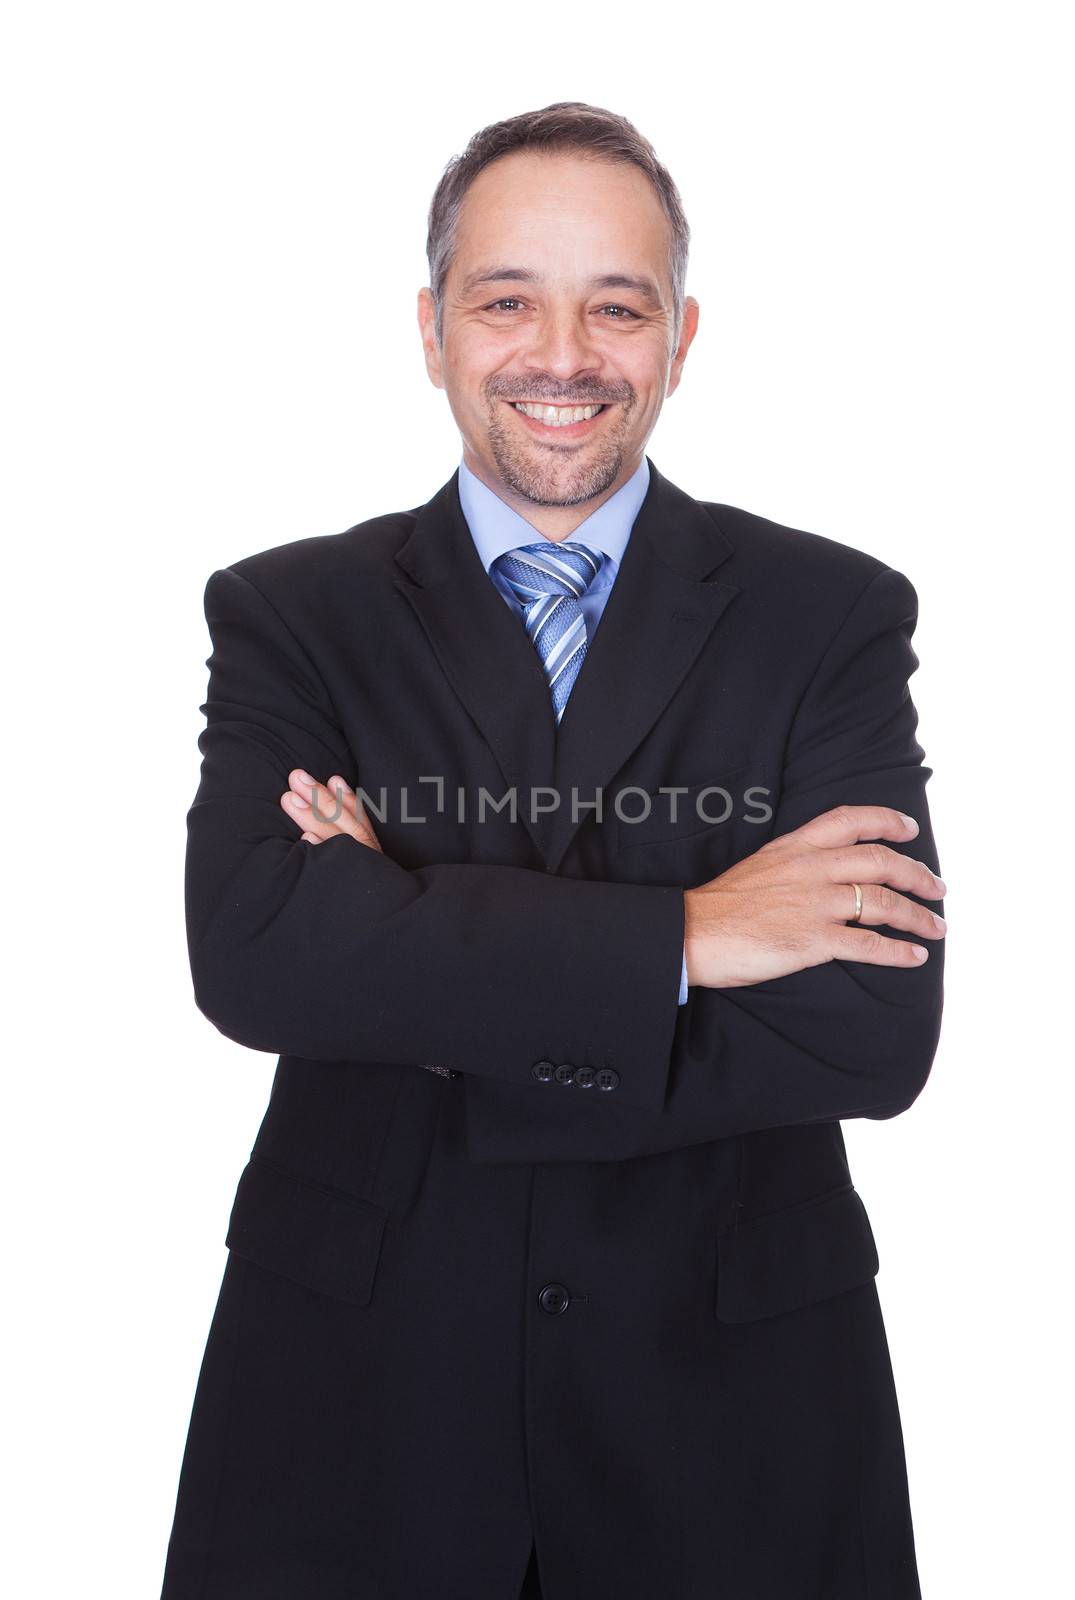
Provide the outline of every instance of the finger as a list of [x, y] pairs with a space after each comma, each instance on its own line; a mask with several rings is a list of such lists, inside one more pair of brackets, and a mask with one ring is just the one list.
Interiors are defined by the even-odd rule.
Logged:
[[368, 826], [368, 821], [354, 791], [340, 775], [334, 774], [327, 781], [326, 786], [334, 797], [339, 799], [341, 803], [355, 820]]
[[[859, 882], [862, 904], [861, 915], [853, 922], [852, 926], [885, 926], [931, 939], [942, 939], [948, 930], [944, 919], [930, 908], [908, 898], [885, 885], [876, 885]], [[853, 883], [833, 884], [831, 890], [834, 921], [851, 922], [854, 917], [856, 904]]]
[[323, 810], [319, 816], [304, 794], [295, 789], [289, 788], [280, 798], [280, 803], [291, 819], [302, 831], [302, 837], [309, 837], [314, 842], [319, 842], [337, 835], [342, 831], [330, 820]]
[[354, 820], [359, 830], [358, 838], [369, 846], [383, 852], [382, 848], [369, 820], [355, 793], [340, 775], [335, 774], [328, 779], [328, 786], [334, 795], [339, 794], [343, 805]]
[[332, 832], [354, 835], [357, 831], [354, 815], [343, 805], [341, 795], [333, 792], [302, 769], [293, 769], [289, 774], [289, 787], [292, 793], [307, 801], [310, 809], [303, 814], [304, 825], [324, 837], [327, 825]]
[[358, 842], [381, 851], [381, 847], [364, 814], [357, 805], [357, 798], [338, 774], [330, 782], [332, 787], [320, 783], [303, 769], [293, 769], [289, 774], [290, 790], [301, 798], [308, 800], [310, 810], [302, 814], [306, 825], [325, 838], [337, 833], [349, 836]]
[[929, 959], [929, 952], [926, 947], [906, 940], [886, 937], [872, 929], [855, 927], [841, 927], [831, 930], [830, 956], [836, 959], [890, 967], [920, 967]]
[[870, 882], [889, 885], [893, 888], [916, 894], [927, 900], [940, 900], [947, 891], [944, 881], [923, 862], [875, 841], [826, 850], [824, 864], [833, 882], [845, 884]]
[[911, 839], [919, 832], [919, 825], [914, 818], [891, 807], [866, 805], [841, 805], [820, 814], [801, 826], [796, 832], [809, 843], [828, 848], [850, 845], [862, 840], [889, 838], [904, 841]]

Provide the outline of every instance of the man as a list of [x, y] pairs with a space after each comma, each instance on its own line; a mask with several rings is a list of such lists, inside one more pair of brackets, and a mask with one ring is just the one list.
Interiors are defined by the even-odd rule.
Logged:
[[443, 175], [429, 215], [430, 284], [418, 297], [428, 375], [446, 393], [464, 443], [459, 469], [426, 505], [262, 552], [212, 573], [205, 594], [212, 643], [201, 783], [189, 815], [187, 915], [196, 1003], [227, 1037], [279, 1056], [273, 1091], [230, 1215], [228, 1259], [196, 1393], [164, 1579], [164, 1600], [508, 1600], [541, 1593], [549, 1600], [910, 1600], [919, 1593], [899, 1416], [876, 1287], [873, 1233], [846, 1164], [841, 1118], [889, 1118], [910, 1106], [927, 1080], [939, 1036], [944, 922], [910, 678], [917, 595], [904, 575], [864, 552], [732, 507], [693, 499], [660, 474], [644, 448], [696, 334], [699, 305], [683, 293], [688, 231], [674, 183], [634, 127], [607, 111], [567, 102], [484, 129]]

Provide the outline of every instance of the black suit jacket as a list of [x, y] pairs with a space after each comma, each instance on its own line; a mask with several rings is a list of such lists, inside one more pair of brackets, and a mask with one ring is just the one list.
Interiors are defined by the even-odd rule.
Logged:
[[[200, 786], [190, 811], [185, 902], [196, 1004], [226, 1036], [279, 1057], [272, 1094], [235, 1197], [224, 1278], [195, 1398], [165, 1576], [165, 1597], [511, 1600], [533, 1541], [551, 1600], [646, 1597], [909, 1597], [918, 1593], [898, 1412], [875, 1284], [875, 1240], [847, 1165], [840, 1118], [888, 1118], [908, 1108], [926, 1083], [940, 1033], [943, 943], [915, 970], [837, 961], [745, 989], [679, 991], [684, 891], [839, 802], [898, 806], [921, 823], [906, 851], [939, 872], [911, 696], [917, 595], [906, 577], [866, 552], [681, 492], [650, 463], [650, 487], [558, 731], [537, 653], [485, 574], [460, 509], [456, 473], [426, 505], [262, 552], [212, 573], [205, 595], [212, 647]], [[311, 846], [278, 804], [292, 767], [362, 786], [384, 854], [341, 837]], [[477, 820], [478, 791], [519, 804]], [[559, 794], [560, 808], [531, 817], [533, 792]]]

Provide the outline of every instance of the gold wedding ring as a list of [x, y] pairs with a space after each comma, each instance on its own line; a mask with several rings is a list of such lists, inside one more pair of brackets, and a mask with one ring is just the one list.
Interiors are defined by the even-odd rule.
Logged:
[[855, 883], [850, 886], [854, 889], [855, 895], [855, 910], [853, 916], [847, 920], [853, 922], [857, 922], [860, 920], [863, 908], [863, 898], [861, 888], [859, 884]]

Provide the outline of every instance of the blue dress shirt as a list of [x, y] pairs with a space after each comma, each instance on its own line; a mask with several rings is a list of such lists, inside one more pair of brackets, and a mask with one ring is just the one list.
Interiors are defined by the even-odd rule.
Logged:
[[[611, 497], [581, 522], [569, 536], [603, 552], [607, 559], [579, 603], [585, 620], [588, 643], [592, 641], [619, 568], [636, 518], [649, 485], [649, 463], [645, 456], [636, 471]], [[461, 460], [458, 473], [458, 487], [462, 510], [483, 566], [513, 612], [521, 618], [524, 610], [502, 574], [490, 570], [496, 558], [507, 551], [545, 537], [518, 512], [485, 485]], [[679, 991], [680, 1006], [688, 999], [686, 958], [684, 949]]]

